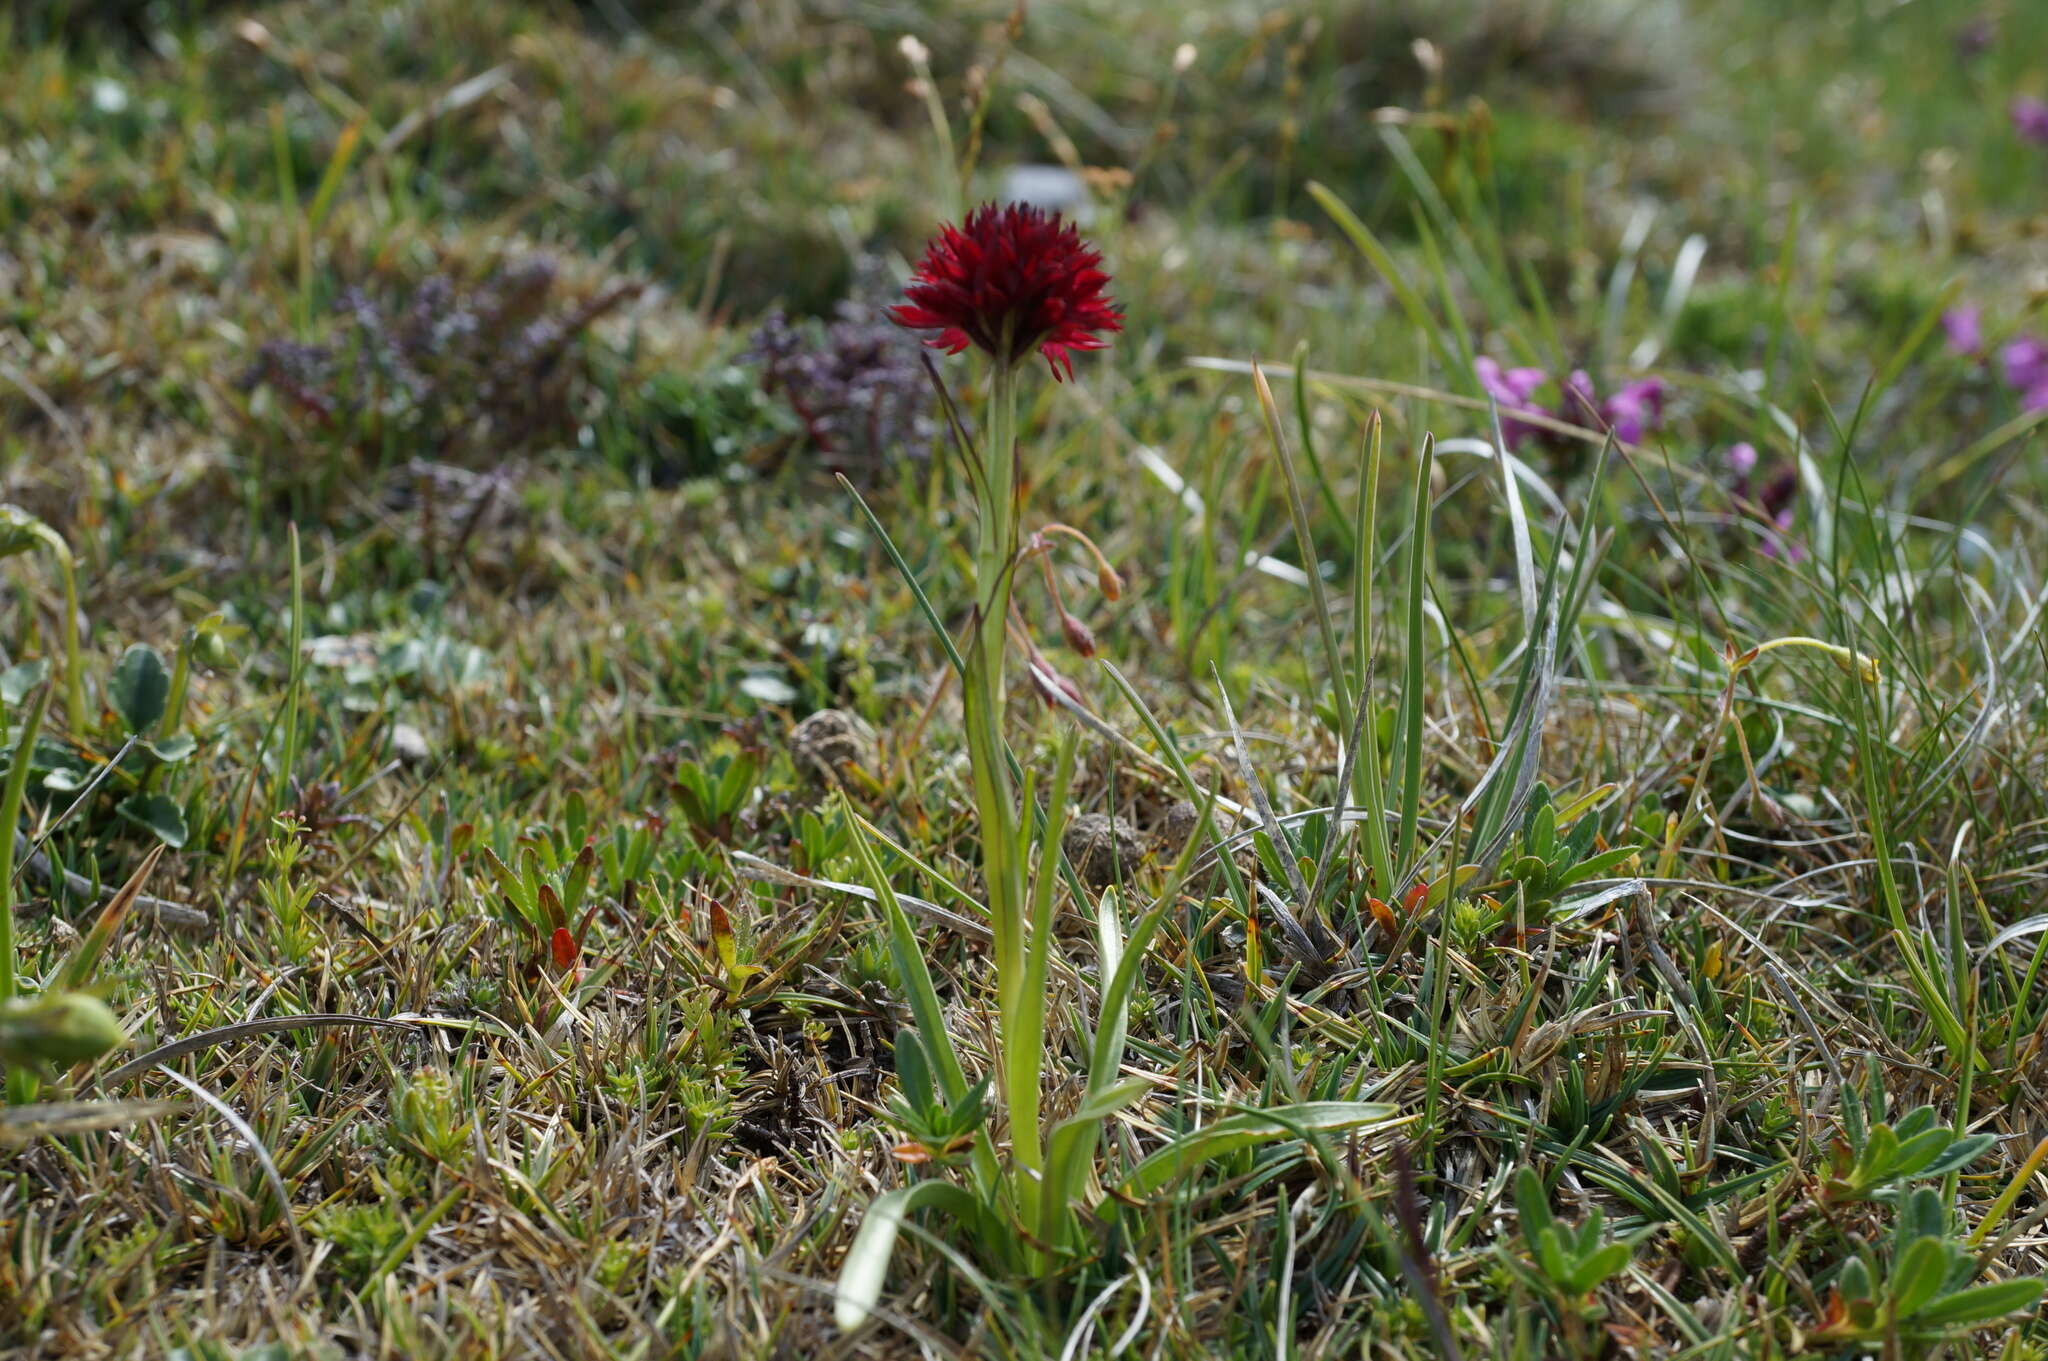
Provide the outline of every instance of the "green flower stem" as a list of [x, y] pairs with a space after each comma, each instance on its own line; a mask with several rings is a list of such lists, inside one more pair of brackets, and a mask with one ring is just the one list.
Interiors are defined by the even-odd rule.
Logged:
[[57, 561], [64, 594], [64, 616], [61, 622], [66, 684], [66, 721], [74, 736], [82, 735], [86, 718], [83, 674], [79, 659], [79, 601], [74, 556], [64, 537], [41, 520], [14, 504], [0, 504], [0, 559], [42, 548]]
[[74, 559], [66, 543], [52, 531], [50, 538], [52, 550], [58, 560], [64, 595], [64, 616], [62, 631], [65, 658], [66, 718], [67, 729], [75, 738], [83, 735], [86, 718], [82, 667], [80, 662], [79, 599]]
[[15, 749], [0, 798], [0, 1002], [16, 996], [18, 990], [16, 949], [14, 933], [14, 870], [20, 815], [33, 758], [34, 747], [49, 694], [49, 687], [39, 687], [15, 725]]
[[1035, 1198], [1043, 1161], [1039, 1122], [1042, 1036], [1030, 1025], [1028, 938], [1026, 919], [1025, 854], [1018, 807], [1002, 734], [1007, 624], [1017, 527], [1016, 370], [1000, 361], [992, 374], [978, 495], [979, 523], [975, 581], [976, 608], [963, 682], [965, 721], [983, 849], [983, 868], [992, 928], [1001, 1020], [1001, 1085], [1010, 1123], [1013, 1154], [1019, 1166], [1018, 1194], [1026, 1209]]
[[30, 523], [30, 531], [57, 562], [64, 596], [64, 613], [61, 626], [64, 657], [66, 694], [65, 717], [68, 730], [75, 736], [83, 734], [85, 717], [83, 675], [79, 657], [79, 600], [74, 557], [65, 539], [47, 524], [37, 520]]

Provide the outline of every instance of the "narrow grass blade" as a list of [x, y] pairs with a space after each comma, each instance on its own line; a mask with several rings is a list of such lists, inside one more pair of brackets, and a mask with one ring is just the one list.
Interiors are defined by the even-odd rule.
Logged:
[[1397, 873], [1408, 873], [1413, 863], [1421, 801], [1425, 677], [1424, 614], [1429, 544], [1430, 480], [1433, 457], [1433, 436], [1425, 434], [1419, 451], [1414, 486], [1406, 589], [1404, 673], [1394, 746], [1397, 780], [1396, 800], [1401, 824], [1393, 860]]
[[1363, 222], [1328, 187], [1311, 180], [1306, 186], [1307, 191], [1368, 260], [1394, 294], [1410, 322], [1428, 341], [1443, 369], [1452, 372], [1461, 371], [1455, 347], [1446, 342], [1443, 326], [1398, 269], [1391, 254]]
[[888, 928], [891, 953], [926, 1051], [934, 1058], [947, 1100], [953, 1103], [962, 1099], [969, 1087], [943, 1018], [943, 1008], [913, 929], [875, 853], [842, 790], [842, 812], [853, 831], [854, 844]]
[[1229, 1116], [1180, 1137], [1144, 1159], [1121, 1180], [1118, 1190], [1127, 1197], [1144, 1197], [1217, 1159], [1237, 1151], [1280, 1140], [1301, 1139], [1316, 1134], [1342, 1132], [1390, 1122], [1400, 1117], [1399, 1107], [1383, 1102], [1308, 1102]]
[[879, 1300], [897, 1238], [907, 1217], [921, 1208], [945, 1208], [966, 1221], [979, 1214], [979, 1207], [967, 1192], [945, 1181], [925, 1181], [884, 1193], [870, 1204], [840, 1270], [835, 1293], [834, 1319], [841, 1331], [852, 1331], [867, 1322]]

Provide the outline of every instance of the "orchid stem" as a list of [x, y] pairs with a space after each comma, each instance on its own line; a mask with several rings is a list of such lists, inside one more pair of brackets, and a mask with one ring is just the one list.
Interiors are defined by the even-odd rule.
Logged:
[[964, 681], [965, 719], [983, 847], [983, 867], [992, 931], [1001, 1018], [1001, 1087], [1010, 1122], [1012, 1148], [1019, 1170], [1018, 1197], [1028, 1223], [1042, 1165], [1039, 1119], [1042, 1036], [1022, 1024], [1029, 1014], [1025, 871], [1020, 818], [1002, 736], [1005, 689], [1006, 632], [1016, 540], [1018, 488], [1016, 450], [1016, 367], [999, 361], [991, 376], [985, 439], [975, 586], [976, 614]]

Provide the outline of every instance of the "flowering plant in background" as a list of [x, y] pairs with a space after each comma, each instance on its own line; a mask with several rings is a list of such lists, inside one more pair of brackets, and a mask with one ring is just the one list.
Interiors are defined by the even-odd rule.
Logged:
[[1520, 420], [1519, 416], [1552, 414], [1534, 400], [1535, 396], [1549, 381], [1549, 375], [1542, 369], [1531, 367], [1504, 368], [1489, 356], [1479, 356], [1475, 362], [1475, 370], [1482, 387], [1500, 408], [1503, 437], [1510, 451], [1518, 450], [1531, 439], [1547, 434], [1543, 427]]
[[1974, 357], [1983, 353], [1984, 343], [1980, 309], [1974, 306], [1960, 305], [1945, 311], [1940, 322], [1951, 351], [1962, 357]]
[[747, 357], [759, 365], [763, 389], [782, 400], [802, 424], [805, 437], [825, 467], [869, 482], [896, 459], [926, 459], [938, 429], [930, 387], [918, 359], [917, 344], [889, 321], [871, 290], [861, 289], [838, 305], [834, 318], [827, 324], [797, 322], [780, 311], [770, 314], [755, 331]]
[[[2048, 410], [2048, 342], [2031, 335], [2019, 335], [2004, 343], [1998, 350], [1999, 371], [2005, 384], [2017, 394], [2023, 410], [2030, 412]], [[1981, 310], [1973, 305], [1959, 305], [1944, 312], [1941, 322], [1949, 348], [1956, 356], [1973, 359], [1983, 357], [1988, 349], [1982, 326]], [[2048, 105], [2043, 105], [2044, 117], [2048, 117]]]
[[1500, 407], [1502, 436], [1510, 451], [1519, 451], [1526, 443], [1554, 444], [1560, 441], [1559, 431], [1525, 418], [1535, 416], [1612, 432], [1620, 444], [1635, 445], [1662, 426], [1666, 385], [1654, 376], [1625, 383], [1605, 398], [1600, 397], [1589, 374], [1580, 368], [1558, 383], [1559, 403], [1555, 409], [1535, 400], [1538, 394], [1553, 383], [1552, 375], [1538, 367], [1505, 368], [1489, 356], [1479, 356], [1473, 366], [1481, 387]]
[[2010, 116], [2015, 132], [2023, 139], [2048, 146], [2048, 102], [2033, 96], [2022, 95], [2014, 98], [2010, 106]]
[[2030, 411], [2048, 409], [2048, 343], [2036, 337], [2026, 336], [2014, 339], [2002, 348], [2000, 358], [2005, 380], [2020, 396], [2023, 409]]
[[1611, 430], [1618, 442], [1629, 445], [1636, 444], [1662, 425], [1665, 386], [1662, 380], [1653, 376], [1627, 383], [1605, 399], [1597, 397], [1589, 376], [1581, 369], [1572, 374], [1566, 385], [1576, 407], [1572, 414], [1583, 422], [1590, 418], [1596, 429]]
[[1767, 556], [1797, 563], [1805, 558], [1805, 549], [1789, 537], [1795, 521], [1795, 505], [1799, 484], [1797, 468], [1787, 466], [1759, 489], [1754, 485], [1753, 477], [1759, 463], [1759, 454], [1751, 443], [1742, 442], [1731, 446], [1725, 458], [1731, 475], [1730, 495], [1769, 527], [1763, 533], [1762, 551]]

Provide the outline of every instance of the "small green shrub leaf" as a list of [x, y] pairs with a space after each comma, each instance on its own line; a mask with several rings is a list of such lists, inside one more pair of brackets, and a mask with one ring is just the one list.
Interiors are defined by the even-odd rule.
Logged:
[[188, 830], [181, 807], [166, 795], [154, 791], [134, 794], [118, 806], [120, 816], [149, 830], [171, 848], [181, 848], [187, 840]]
[[109, 687], [109, 699], [129, 731], [139, 735], [148, 732], [164, 716], [169, 691], [170, 679], [162, 659], [157, 652], [146, 644], [136, 643], [126, 649], [114, 670]]

